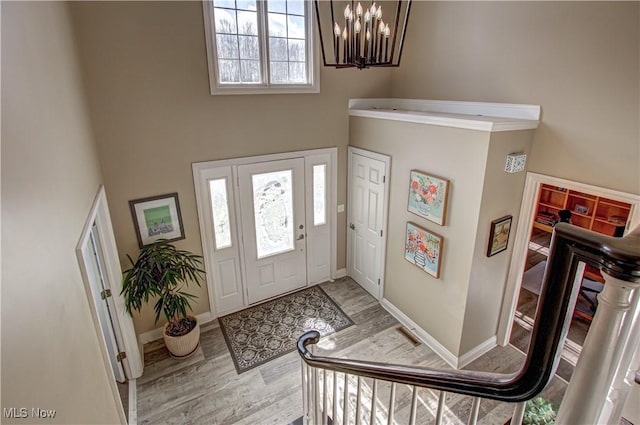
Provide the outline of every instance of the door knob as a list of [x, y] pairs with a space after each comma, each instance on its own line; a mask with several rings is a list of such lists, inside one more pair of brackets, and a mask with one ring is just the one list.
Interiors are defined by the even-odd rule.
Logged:
[[351, 228], [349, 229], [355, 230], [355, 225], [352, 223], [350, 223], [349, 227]]
[[304, 234], [302, 234], [296, 239], [299, 240], [303, 240], [305, 238]]

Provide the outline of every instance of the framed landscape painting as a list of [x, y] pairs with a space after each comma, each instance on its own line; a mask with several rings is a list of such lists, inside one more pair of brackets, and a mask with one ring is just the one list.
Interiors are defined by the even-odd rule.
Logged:
[[177, 192], [164, 195], [145, 198], [129, 201], [131, 211], [136, 231], [137, 240], [140, 248], [162, 239], [169, 241], [185, 239]]
[[436, 278], [440, 277], [441, 256], [443, 243], [443, 237], [418, 226], [414, 223], [408, 222], [406, 227], [405, 250], [405, 259]]
[[410, 181], [408, 207], [409, 211], [436, 223], [440, 225], [445, 224], [449, 185], [449, 180], [415, 170], [410, 171]]

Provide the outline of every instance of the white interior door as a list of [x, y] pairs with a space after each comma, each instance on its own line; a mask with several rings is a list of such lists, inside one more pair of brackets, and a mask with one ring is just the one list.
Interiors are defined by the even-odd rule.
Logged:
[[350, 150], [349, 159], [349, 202], [348, 206], [349, 238], [349, 275], [374, 297], [379, 300], [381, 295], [380, 285], [384, 261], [383, 240], [385, 202], [386, 162]]
[[110, 293], [110, 289], [105, 281], [104, 263], [104, 259], [99, 241], [99, 234], [95, 225], [93, 225], [91, 231], [89, 238], [89, 242], [85, 247], [84, 255], [87, 260], [87, 273], [92, 290], [92, 294], [98, 316], [101, 329], [102, 329], [111, 365], [112, 366], [115, 378], [119, 382], [125, 382], [125, 374], [121, 361], [118, 357], [119, 353], [125, 350], [120, 348], [116, 335], [116, 327], [114, 321], [115, 307], [111, 301], [113, 297], [105, 295]]
[[247, 296], [249, 304], [254, 303], [306, 286], [305, 200], [304, 195], [304, 158], [286, 159], [238, 166], [238, 177]]

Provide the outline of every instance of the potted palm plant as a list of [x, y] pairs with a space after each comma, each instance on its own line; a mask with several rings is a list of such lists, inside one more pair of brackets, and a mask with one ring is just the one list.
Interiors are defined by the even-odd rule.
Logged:
[[123, 272], [123, 287], [121, 293], [124, 297], [126, 310], [129, 314], [133, 314], [133, 310], [140, 312], [143, 305], [148, 303], [150, 298], [157, 298], [154, 308], [156, 324], [163, 313], [167, 321], [163, 334], [165, 344], [170, 354], [176, 358], [185, 358], [194, 353], [199, 344], [200, 330], [195, 316], [188, 315], [186, 310], [192, 310], [191, 302], [198, 297], [185, 291], [190, 283], [194, 283], [200, 286], [204, 275], [202, 268], [202, 257], [187, 251], [177, 249], [171, 244], [165, 241], [159, 241], [142, 248], [135, 263], [128, 254], [127, 256], [132, 266]]

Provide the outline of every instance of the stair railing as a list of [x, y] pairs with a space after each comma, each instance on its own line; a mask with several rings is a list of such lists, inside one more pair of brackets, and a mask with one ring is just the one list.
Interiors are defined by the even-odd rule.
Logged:
[[395, 423], [398, 383], [407, 385], [411, 393], [409, 406], [400, 406], [407, 420], [399, 423], [415, 424], [419, 388], [426, 388], [438, 393], [438, 401], [433, 413], [436, 424], [442, 423], [445, 393], [454, 393], [474, 397], [468, 423], [475, 424], [478, 416], [480, 399], [484, 398], [516, 403], [511, 424], [521, 424], [525, 402], [539, 394], [547, 385], [555, 372], [572, 317], [585, 265], [589, 264], [601, 270], [606, 282], [600, 295], [598, 308], [556, 420], [556, 424], [603, 423], [619, 423], [620, 407], [626, 396], [626, 383], [634, 380], [629, 352], [638, 345], [638, 306], [640, 278], [640, 226], [623, 238], [613, 238], [560, 222], [555, 226], [527, 356], [521, 371], [510, 374], [501, 374], [460, 370], [446, 370], [313, 355], [310, 349], [321, 340], [318, 332], [310, 331], [300, 337], [297, 344], [302, 363], [304, 421], [308, 424], [349, 423]]

